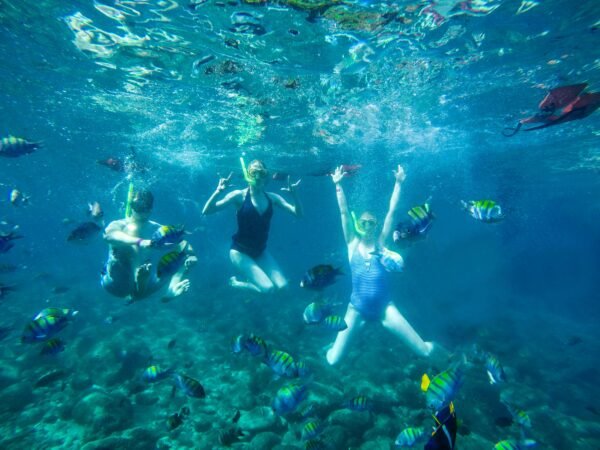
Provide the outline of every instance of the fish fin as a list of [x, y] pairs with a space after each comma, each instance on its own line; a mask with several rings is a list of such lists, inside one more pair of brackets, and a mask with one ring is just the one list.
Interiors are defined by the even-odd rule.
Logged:
[[502, 135], [506, 137], [511, 137], [518, 133], [522, 125], [522, 123], [520, 120], [516, 127], [513, 128], [507, 127], [502, 131]]
[[425, 392], [427, 391], [431, 381], [428, 375], [426, 373], [422, 375], [421, 382], [421, 389], [424, 393]]
[[577, 98], [580, 93], [587, 87], [588, 83], [582, 83], [574, 85], [558, 87], [551, 90], [549, 92], [539, 105], [539, 109], [543, 110], [551, 106], [555, 108], [562, 108], [570, 103]]

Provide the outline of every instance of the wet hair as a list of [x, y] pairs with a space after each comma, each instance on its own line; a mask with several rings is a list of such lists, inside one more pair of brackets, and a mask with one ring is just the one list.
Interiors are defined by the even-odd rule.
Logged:
[[143, 189], [135, 192], [131, 204], [131, 209], [139, 213], [148, 212], [152, 210], [154, 198], [152, 193], [147, 190]]
[[251, 173], [256, 172], [254, 171], [264, 172], [265, 174], [269, 172], [266, 166], [262, 161], [258, 160], [254, 160], [249, 164], [248, 169], [248, 174], [251, 175]]

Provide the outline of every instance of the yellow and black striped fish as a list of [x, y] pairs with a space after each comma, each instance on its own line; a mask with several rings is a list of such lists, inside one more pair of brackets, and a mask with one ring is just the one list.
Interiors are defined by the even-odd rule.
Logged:
[[176, 384], [187, 396], [197, 398], [203, 398], [206, 396], [205, 391], [202, 385], [195, 379], [183, 374], [175, 374], [175, 380]]
[[186, 253], [187, 243], [182, 243], [177, 250], [167, 253], [161, 257], [158, 263], [157, 268], [157, 276], [160, 278], [171, 276], [177, 272], [184, 262], [186, 257]]
[[267, 354], [265, 363], [278, 375], [282, 376], [293, 377], [297, 377], [297, 368], [295, 363], [292, 357], [287, 352], [277, 350], [273, 350]]
[[24, 343], [32, 343], [45, 341], [51, 338], [61, 330], [67, 326], [68, 322], [67, 318], [63, 316], [57, 316], [47, 315], [31, 321], [25, 326], [21, 340]]
[[26, 154], [33, 153], [37, 148], [41, 147], [41, 142], [30, 142], [25, 139], [17, 137], [11, 136], [0, 139], [0, 156], [9, 157], [18, 157]]

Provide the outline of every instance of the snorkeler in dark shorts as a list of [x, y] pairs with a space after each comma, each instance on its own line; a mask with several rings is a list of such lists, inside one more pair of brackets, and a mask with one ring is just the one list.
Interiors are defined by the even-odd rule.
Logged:
[[281, 189], [290, 193], [293, 199], [293, 204], [288, 203], [284, 198], [277, 194], [265, 191], [265, 186], [268, 180], [268, 172], [264, 164], [257, 160], [250, 162], [247, 171], [242, 161], [242, 168], [249, 188], [231, 191], [221, 200], [216, 200], [217, 196], [227, 188], [231, 175], [227, 178], [221, 178], [217, 188], [205, 204], [202, 213], [206, 215], [219, 211], [229, 205], [235, 205], [237, 209], [237, 217], [238, 229], [232, 238], [233, 242], [230, 251], [230, 259], [245, 280], [241, 280], [234, 276], [230, 279], [230, 283], [233, 287], [251, 290], [262, 293], [266, 293], [283, 288], [287, 285], [287, 281], [283, 275], [277, 263], [266, 248], [274, 206], [278, 207], [297, 217], [302, 216], [302, 207], [296, 194], [296, 188], [300, 182], [292, 183], [288, 180], [288, 187]]
[[182, 279], [189, 268], [197, 259], [191, 253], [191, 247], [187, 245], [185, 264], [171, 276], [159, 278], [149, 261], [152, 252], [156, 252], [152, 245], [151, 237], [161, 225], [149, 220], [153, 205], [153, 196], [149, 191], [141, 190], [133, 194], [132, 189], [131, 206], [131, 213], [127, 218], [113, 221], [105, 228], [104, 239], [109, 245], [109, 256], [101, 278], [101, 286], [113, 296], [127, 298], [132, 302], [149, 296], [160, 290], [163, 286], [168, 286], [166, 295], [162, 298], [174, 298], [189, 290], [190, 283], [188, 279]]

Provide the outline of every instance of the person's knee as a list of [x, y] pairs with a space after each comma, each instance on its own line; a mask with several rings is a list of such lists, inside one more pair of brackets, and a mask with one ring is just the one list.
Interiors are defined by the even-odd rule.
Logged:
[[269, 280], [264, 280], [258, 283], [257, 284], [257, 285], [261, 293], [265, 294], [269, 294], [274, 292], [276, 289], [276, 285]]

